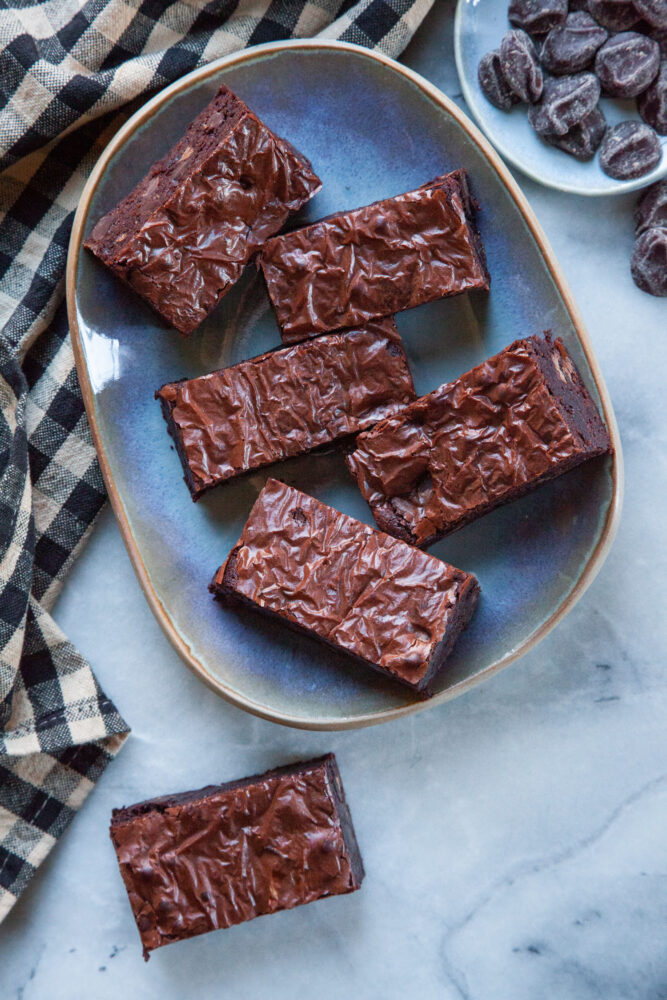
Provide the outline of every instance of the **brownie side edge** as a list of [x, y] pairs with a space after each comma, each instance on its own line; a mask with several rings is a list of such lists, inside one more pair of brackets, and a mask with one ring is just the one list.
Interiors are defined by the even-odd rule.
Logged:
[[170, 385], [178, 383], [169, 383], [155, 392], [155, 398], [160, 402], [162, 414], [167, 425], [168, 432], [174, 442], [184, 473], [184, 480], [191, 494], [194, 503], [207, 491], [207, 488], [197, 484], [189, 465], [178, 426], [174, 420], [172, 415], [175, 403], [167, 398], [162, 391]]
[[431, 656], [428, 670], [421, 682], [421, 690], [430, 698], [434, 693], [431, 687], [432, 682], [443, 668], [461, 634], [468, 626], [473, 616], [477, 606], [481, 590], [479, 583], [475, 576], [468, 573], [457, 594], [457, 601], [454, 612], [454, 618], [442, 639], [435, 648]]
[[[392, 498], [388, 498], [377, 503], [369, 503], [370, 509], [378, 529], [409, 544], [417, 546], [417, 538], [405, 520], [392, 504]], [[412, 493], [407, 495], [412, 496]]]
[[[532, 337], [530, 341], [535, 359], [551, 397], [572, 434], [586, 452], [585, 457], [611, 453], [613, 449], [608, 431], [575, 363], [560, 337], [554, 338], [550, 331], [545, 331], [544, 338]], [[568, 378], [562, 378], [559, 370], [562, 365]]]
[[470, 178], [468, 173], [465, 169], [461, 168], [449, 175], [445, 175], [445, 180], [451, 182], [455, 179], [461, 196], [464, 211], [468, 225], [474, 251], [476, 255], [486, 282], [486, 291], [489, 290], [491, 279], [487, 264], [486, 253], [477, 222], [477, 214], [479, 210], [479, 204], [473, 196], [470, 184]]
[[110, 829], [151, 812], [161, 813], [170, 808], [206, 799], [216, 794], [243, 788], [262, 780], [299, 773], [308, 768], [325, 764], [331, 759], [335, 763], [334, 753], [328, 753], [316, 758], [301, 760], [240, 779], [236, 779], [216, 785], [209, 785], [195, 790], [154, 797], [131, 805], [112, 809]]
[[336, 809], [346, 850], [350, 864], [350, 868], [353, 881], [350, 891], [359, 889], [365, 875], [364, 867], [342, 781], [336, 758], [332, 752], [319, 759], [324, 763], [328, 782], [328, 787]]

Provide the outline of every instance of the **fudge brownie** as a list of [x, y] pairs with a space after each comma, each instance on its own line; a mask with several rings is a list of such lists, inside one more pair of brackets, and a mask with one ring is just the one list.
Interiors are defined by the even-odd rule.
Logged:
[[146, 957], [159, 946], [330, 896], [348, 893], [360, 888], [364, 872], [335, 757], [330, 755], [272, 770], [263, 774], [191, 792], [156, 798], [112, 812], [110, 833]]
[[245, 104], [223, 85], [209, 104], [189, 126], [184, 135], [123, 200], [97, 223], [84, 245], [134, 289], [169, 323], [185, 335], [193, 331], [239, 278], [245, 265], [265, 240], [281, 228], [291, 212], [296, 211], [322, 187], [308, 160], [283, 139], [275, 135]]
[[461, 170], [436, 178], [413, 191], [351, 211], [340, 213], [267, 241], [258, 258], [285, 343], [291, 343], [322, 332], [362, 324], [372, 318], [392, 314], [432, 300], [477, 288], [488, 290], [489, 280], [483, 247], [475, 223], [475, 215], [466, 172]]
[[398, 410], [416, 397], [404, 349], [392, 318], [369, 323], [364, 329], [323, 336], [299, 345], [271, 352], [202, 377], [165, 384], [156, 394], [182, 462], [187, 482], [194, 500], [219, 483], [245, 472], [306, 452], [363, 429]]
[[476, 578], [346, 515], [279, 481], [269, 479], [254, 505], [240, 539], [223, 566], [217, 571], [210, 588], [219, 599], [251, 607], [352, 656], [359, 662], [405, 684], [420, 697], [431, 697], [431, 684], [474, 612], [480, 590]]
[[560, 339], [553, 340], [548, 332], [543, 339], [535, 337], [518, 340], [495, 356], [449, 384], [445, 384], [359, 436], [347, 463], [380, 528], [412, 544], [425, 546], [499, 506], [521, 496], [588, 459], [612, 452], [609, 435], [580, 375]]

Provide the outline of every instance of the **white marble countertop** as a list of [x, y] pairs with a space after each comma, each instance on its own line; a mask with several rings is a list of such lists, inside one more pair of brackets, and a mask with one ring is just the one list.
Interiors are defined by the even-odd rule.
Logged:
[[[551, 241], [583, 313], [615, 406], [625, 450], [627, 490], [619, 536], [599, 577], [569, 617], [533, 652], [494, 680], [451, 703], [386, 726], [338, 734], [298, 732], [260, 721], [226, 704], [189, 673], [165, 639], [142, 596], [110, 510], [106, 510], [55, 608], [58, 622], [91, 662], [103, 687], [133, 728], [133, 734], [0, 931], [0, 997], [5, 1000], [68, 1000], [222, 998], [411, 998], [450, 1000], [657, 1000], [667, 998], [667, 693], [665, 681], [665, 545], [667, 302], [639, 293], [629, 275], [634, 196], [600, 199], [574, 198], [541, 188], [516, 175]], [[146, 966], [106, 829], [111, 807], [157, 794], [250, 774], [277, 763], [332, 750], [338, 756], [368, 874], [362, 891], [159, 950]], [[453, 60], [451, 4], [439, 1], [403, 58], [462, 104]]]

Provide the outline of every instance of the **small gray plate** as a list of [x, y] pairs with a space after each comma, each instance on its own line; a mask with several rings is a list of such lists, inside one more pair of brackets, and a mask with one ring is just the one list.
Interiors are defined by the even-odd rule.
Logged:
[[[635, 180], [618, 181], [605, 174], [600, 167], [598, 155], [589, 162], [583, 163], [543, 142], [528, 124], [527, 105], [520, 105], [508, 112], [495, 108], [484, 96], [478, 83], [477, 68], [482, 55], [498, 47], [504, 33], [511, 28], [507, 18], [508, 0], [459, 0], [456, 13], [454, 33], [456, 63], [463, 94], [469, 108], [486, 135], [505, 160], [539, 183], [569, 193], [595, 196], [625, 193], [645, 187], [667, 175], [667, 136], [659, 136], [663, 150], [661, 161], [649, 174]], [[601, 100], [600, 105], [610, 126], [629, 119], [641, 120], [634, 100], [614, 100], [607, 98]]]

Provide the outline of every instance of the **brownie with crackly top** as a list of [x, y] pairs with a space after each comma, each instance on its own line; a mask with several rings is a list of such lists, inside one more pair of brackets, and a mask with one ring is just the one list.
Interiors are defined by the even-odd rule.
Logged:
[[165, 384], [156, 394], [182, 462], [186, 481], [194, 500], [225, 480], [343, 439], [398, 411], [416, 397], [405, 352], [392, 318], [369, 323], [362, 329], [323, 336], [307, 342], [271, 352], [201, 377]]
[[328, 645], [409, 688], [417, 697], [428, 698], [433, 692], [432, 684], [475, 610], [480, 589], [475, 577], [342, 513], [275, 479], [269, 479], [252, 509], [238, 544], [214, 576], [210, 589], [221, 601], [242, 605], [269, 616]]
[[256, 261], [262, 270], [285, 344], [324, 332], [357, 325], [440, 298], [475, 289], [488, 290], [489, 280], [484, 251], [475, 220], [475, 207], [465, 169], [437, 177], [415, 190], [350, 211], [339, 213], [267, 241]]
[[331, 754], [275, 769], [259, 775], [195, 791], [160, 797], [112, 811], [110, 833], [147, 960], [152, 950], [180, 940], [327, 897], [353, 892], [361, 887], [364, 871], [335, 757]]
[[96, 223], [84, 245], [139, 294], [168, 323], [184, 334], [192, 333], [239, 278], [245, 266], [262, 244], [282, 227], [290, 214], [303, 206], [322, 186], [309, 161], [286, 141], [273, 133], [233, 92], [223, 85], [209, 104], [189, 126], [183, 136], [124, 199]]
[[563, 342], [547, 333], [543, 338], [535, 336], [519, 340], [469, 372], [431, 392], [357, 437], [355, 447], [346, 461], [380, 528], [414, 545], [426, 546], [500, 506], [520, 497], [587, 460], [612, 452], [609, 434], [586, 387]]

